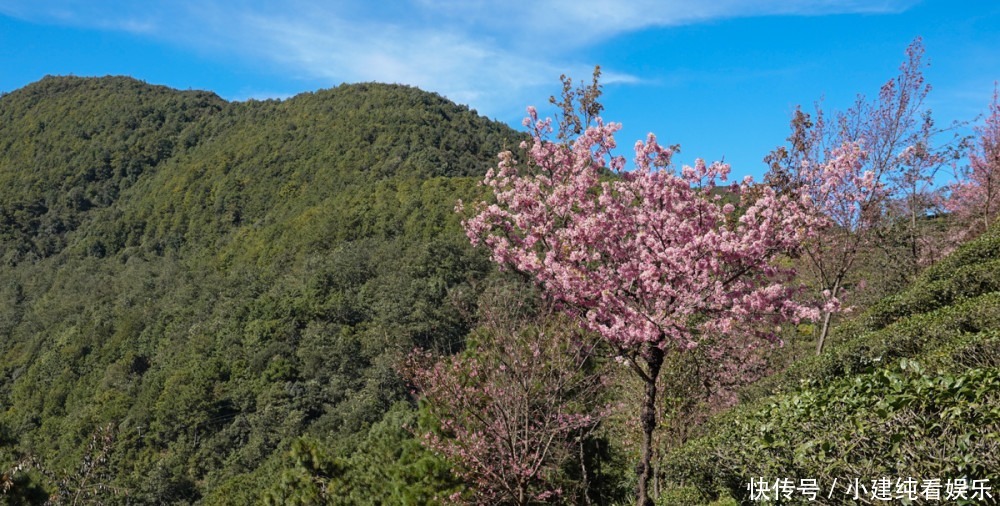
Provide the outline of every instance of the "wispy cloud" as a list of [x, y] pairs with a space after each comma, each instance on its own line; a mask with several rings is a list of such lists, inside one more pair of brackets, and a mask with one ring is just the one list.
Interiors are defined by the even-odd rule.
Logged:
[[555, 69], [550, 64], [511, 52], [456, 31], [395, 24], [390, 22], [370, 20], [364, 23], [355, 23], [337, 18], [313, 19], [308, 22], [292, 17], [266, 17], [250, 14], [242, 19], [244, 26], [254, 34], [258, 54], [289, 68], [297, 69], [311, 77], [335, 81], [377, 81], [410, 84], [440, 92], [459, 102], [488, 103], [506, 90], [516, 90], [547, 82]]
[[31, 21], [108, 30], [122, 31], [131, 33], [146, 34], [153, 32], [157, 26], [158, 9], [142, 9], [135, 3], [120, 1], [101, 3], [69, 0], [45, 3], [14, 0], [0, 4], [0, 14]]
[[[33, 21], [130, 32], [212, 52], [257, 59], [303, 78], [330, 82], [383, 81], [414, 85], [441, 93], [458, 102], [470, 104], [489, 114], [506, 114], [542, 89], [548, 89], [560, 73], [587, 77], [593, 62], [575, 61], [573, 51], [634, 30], [707, 22], [720, 19], [766, 15], [819, 15], [837, 13], [877, 13], [903, 11], [914, 2], [909, 0], [823, 0], [804, 2], [797, 0], [723, 0], [711, 2], [632, 0], [546, 0], [516, 7], [501, 1], [468, 2], [463, 0], [413, 0], [373, 9], [363, 0], [328, 3], [299, 0], [276, 5], [262, 1], [182, 0], [135, 3], [122, 0], [101, 3], [78, 0], [61, 0], [40, 8], [34, 0], [12, 0], [0, 5], [0, 13]], [[644, 79], [612, 67], [605, 69], [605, 84], [637, 84]]]
[[650, 28], [688, 25], [725, 19], [781, 15], [790, 16], [811, 16], [837, 14], [878, 14], [902, 12], [919, 2], [915, 0], [716, 0], [709, 2], [698, 2], [687, 0], [544, 0], [533, 3], [527, 8], [512, 8], [508, 2], [470, 2], [462, 0], [416, 0], [423, 8], [437, 12], [441, 17], [461, 20], [475, 25], [477, 29], [499, 30], [516, 35], [517, 40], [536, 46], [542, 44], [559, 49], [591, 44], [625, 33]]

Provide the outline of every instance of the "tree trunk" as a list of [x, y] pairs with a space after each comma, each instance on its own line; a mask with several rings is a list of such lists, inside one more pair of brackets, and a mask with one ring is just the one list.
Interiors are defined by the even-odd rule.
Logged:
[[910, 241], [912, 264], [910, 273], [910, 279], [919, 271], [920, 255], [917, 226], [916, 196], [914, 196], [911, 206]]
[[824, 312], [823, 315], [822, 323], [816, 349], [816, 355], [821, 355], [824, 347], [826, 338], [829, 332], [831, 318], [832, 316], [832, 312]]
[[[822, 325], [821, 327], [816, 349], [816, 355], [821, 355], [830, 329], [830, 324], [832, 316], [832, 312], [824, 312]], [[837, 297], [840, 286], [840, 280], [838, 279], [835, 283], [831, 291], [831, 297]]]
[[583, 499], [583, 505], [590, 506], [592, 503], [589, 495], [590, 491], [590, 487], [588, 471], [586, 465], [586, 459], [584, 445], [584, 438], [581, 434], [579, 446], [578, 445], [582, 479]]
[[643, 432], [643, 437], [641, 453], [641, 461], [636, 470], [638, 475], [637, 494], [637, 506], [655, 506], [649, 495], [649, 484], [653, 471], [652, 463], [653, 443], [653, 435], [656, 425], [656, 405], [657, 379], [664, 360], [664, 351], [651, 343], [646, 361], [648, 365], [643, 408], [642, 406], [641, 425]]

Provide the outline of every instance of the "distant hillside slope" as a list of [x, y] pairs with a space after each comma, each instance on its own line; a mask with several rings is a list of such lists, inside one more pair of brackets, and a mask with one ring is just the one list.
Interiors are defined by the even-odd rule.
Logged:
[[120, 195], [144, 175], [157, 169], [189, 145], [188, 130], [223, 109], [227, 104], [214, 94], [203, 92], [182, 92], [144, 84], [129, 78], [82, 79], [50, 77], [4, 96], [0, 102], [0, 258], [8, 264], [27, 259], [43, 258], [60, 251], [66, 245], [66, 234], [76, 229], [93, 210], [112, 206]]
[[167, 503], [198, 503], [209, 491], [226, 491], [212, 501], [257, 501], [282, 469], [285, 452], [296, 437], [311, 433], [350, 453], [404, 391], [393, 369], [396, 359], [415, 345], [453, 350], [466, 334], [479, 280], [492, 274], [489, 263], [467, 245], [453, 210], [455, 200], [477, 195], [476, 181], [495, 161], [497, 152], [520, 141], [519, 133], [438, 96], [409, 87], [375, 84], [346, 85], [281, 101], [226, 102], [211, 93], [173, 90], [120, 77], [92, 78], [51, 77], [0, 97], [0, 473], [20, 462], [33, 462], [34, 471], [19, 475], [14, 494], [0, 498], [14, 503], [65, 492], [69, 478], [94, 457], [93, 438], [108, 436], [107, 463], [93, 470], [94, 502]]
[[[856, 478], [871, 491], [872, 480], [891, 478], [890, 494], [896, 494], [896, 480], [915, 479], [922, 491], [923, 480], [939, 479], [942, 487], [953, 479], [988, 480], [996, 500], [1000, 477], [1000, 227], [996, 227], [927, 270], [902, 293], [887, 298], [837, 329], [839, 344], [820, 357], [806, 359], [748, 391], [748, 403], [712, 421], [702, 433], [709, 435], [691, 442], [663, 459], [664, 471], [679, 497], [707, 501], [720, 493], [749, 502], [749, 480], [790, 479], [797, 487], [802, 479], [817, 479], [822, 492], [819, 503], [840, 504], [851, 501], [844, 486]], [[797, 491], [789, 504], [807, 502]], [[825, 499], [836, 480], [838, 485], [831, 499]]]

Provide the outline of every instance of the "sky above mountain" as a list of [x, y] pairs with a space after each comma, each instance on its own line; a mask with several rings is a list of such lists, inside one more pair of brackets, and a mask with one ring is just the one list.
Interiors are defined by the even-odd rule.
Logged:
[[208, 89], [230, 100], [284, 98], [346, 82], [376, 81], [407, 84], [438, 93], [519, 128], [525, 105], [545, 105], [549, 96], [558, 92], [560, 74], [587, 80], [595, 64], [603, 68], [605, 119], [625, 124], [618, 143], [626, 149], [648, 132], [655, 132], [664, 144], [681, 144], [680, 162], [691, 163], [695, 157], [731, 162], [735, 175], [763, 173], [762, 157], [787, 136], [789, 118], [797, 103], [808, 107], [821, 98], [827, 110], [847, 107], [858, 93], [876, 95], [881, 84], [895, 75], [909, 42], [922, 36], [930, 64], [925, 75], [934, 88], [927, 101], [939, 124], [973, 119], [987, 108], [1000, 67], [1000, 2], [985, 0], [954, 2], [939, 0], [752, 0], [684, 1], [545, 0], [521, 3], [493, 1], [411, 0], [377, 3], [364, 1], [152, 0], [146, 2], [82, 0], [1, 0], [0, 5], [0, 91], [8, 92], [48, 75], [125, 75], [181, 89]]

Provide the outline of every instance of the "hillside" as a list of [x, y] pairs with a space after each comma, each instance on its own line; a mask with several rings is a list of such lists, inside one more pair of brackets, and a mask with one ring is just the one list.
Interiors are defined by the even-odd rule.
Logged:
[[[452, 209], [457, 198], [475, 196], [477, 180], [504, 147], [518, 143], [519, 134], [433, 94], [407, 87], [375, 84], [346, 85], [281, 101], [227, 102], [208, 92], [173, 90], [120, 77], [92, 78], [52, 77], [0, 97], [0, 472], [24, 463], [32, 470], [15, 475], [14, 492], [0, 500], [15, 504], [83, 491], [91, 503], [257, 503], [289, 465], [288, 450], [301, 435], [313, 435], [348, 459], [369, 437], [390, 438], [380, 469], [395, 461], [412, 408], [393, 405], [406, 397], [393, 365], [402, 352], [416, 346], [453, 350], [468, 331], [470, 317], [463, 305], [474, 304], [479, 280], [494, 275], [487, 261], [467, 245]], [[374, 489], [386, 494], [407, 492], [381, 483]], [[419, 455], [406, 465], [434, 465]], [[378, 424], [387, 412], [397, 422]]]
[[[702, 436], [666, 456], [663, 463], [666, 479], [674, 485], [673, 495], [687, 503], [707, 502], [721, 495], [749, 502], [748, 481], [788, 479], [797, 487], [802, 479], [815, 479], [823, 491], [818, 503], [843, 504], [852, 497], [844, 487], [848, 480], [858, 479], [872, 491], [871, 482], [888, 476], [892, 481], [889, 495], [896, 494], [895, 480], [915, 479], [922, 486], [923, 480], [941, 479], [942, 494], [948, 479], [989, 480], [995, 499], [1000, 473], [1000, 249], [1000, 226], [994, 228], [928, 269], [901, 293], [885, 298], [837, 329], [839, 344], [821, 356], [804, 359], [785, 371], [747, 389], [744, 404], [699, 429]], [[806, 499], [795, 491], [789, 504], [806, 503]], [[832, 499], [825, 498], [834, 487]]]

